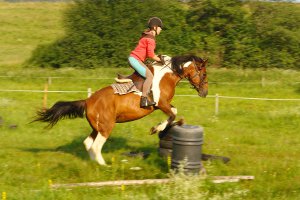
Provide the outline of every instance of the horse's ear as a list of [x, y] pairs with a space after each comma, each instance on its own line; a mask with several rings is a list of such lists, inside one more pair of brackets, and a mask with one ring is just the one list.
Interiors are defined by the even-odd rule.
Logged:
[[201, 66], [201, 68], [205, 67], [207, 65], [208, 61], [208, 59], [204, 60], [204, 61]]
[[197, 66], [196, 63], [195, 59], [193, 57], [192, 61], [193, 65]]
[[183, 64], [179, 65], [179, 69], [178, 70], [179, 74], [182, 74], [183, 72], [183, 65], [181, 65]]

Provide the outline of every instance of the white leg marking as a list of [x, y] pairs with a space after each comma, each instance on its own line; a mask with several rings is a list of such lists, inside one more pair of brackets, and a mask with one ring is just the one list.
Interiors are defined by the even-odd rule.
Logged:
[[172, 106], [171, 111], [175, 114], [173, 115], [177, 115], [177, 108], [173, 107]]
[[156, 129], [158, 132], [164, 130], [166, 127], [168, 123], [168, 121], [166, 120], [163, 122], [162, 122], [156, 126]]
[[102, 156], [101, 151], [103, 146], [106, 141], [106, 138], [102, 136], [100, 132], [98, 132], [97, 136], [94, 142], [89, 150], [88, 149], [91, 159], [96, 161], [97, 162], [101, 165], [106, 165], [105, 161]]
[[85, 142], [83, 142], [87, 151], [92, 147], [93, 142], [93, 138], [90, 136], [89, 136], [83, 141]]

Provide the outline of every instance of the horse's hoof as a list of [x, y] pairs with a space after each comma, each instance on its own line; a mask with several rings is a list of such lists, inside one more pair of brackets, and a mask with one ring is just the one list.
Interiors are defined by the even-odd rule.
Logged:
[[151, 136], [152, 135], [156, 133], [157, 133], [157, 129], [154, 127], [152, 127], [150, 131]]
[[176, 125], [181, 126], [184, 124], [185, 124], [185, 122], [183, 118], [180, 119], [180, 120], [176, 122]]

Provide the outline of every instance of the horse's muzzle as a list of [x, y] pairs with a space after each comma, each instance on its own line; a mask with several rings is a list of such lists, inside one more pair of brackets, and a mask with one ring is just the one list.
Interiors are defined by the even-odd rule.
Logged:
[[207, 96], [208, 92], [208, 90], [202, 90], [198, 92], [198, 95], [203, 98], [205, 98]]

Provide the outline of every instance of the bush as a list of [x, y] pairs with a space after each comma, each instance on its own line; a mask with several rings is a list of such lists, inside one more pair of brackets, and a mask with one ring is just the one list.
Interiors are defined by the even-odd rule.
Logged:
[[157, 0], [142, 1], [128, 0], [113, 0], [109, 1], [103, 0], [88, 0], [82, 1], [78, 0], [65, 12], [65, 25], [67, 36], [52, 44], [39, 46], [33, 53], [29, 63], [41, 66], [49, 66], [58, 68], [66, 66], [81, 67], [97, 67], [101, 66], [117, 67], [127, 65], [127, 58], [130, 52], [135, 46], [141, 34], [146, 27], [147, 20], [151, 17], [155, 16], [159, 16], [166, 25], [161, 35], [157, 37], [157, 47], [156, 51], [165, 54], [177, 54], [188, 51], [191, 47], [190, 31], [188, 30], [188, 26], [185, 22], [185, 11], [180, 6], [181, 3]]
[[190, 53], [209, 58], [211, 64], [218, 66], [231, 67], [250, 67], [254, 68], [263, 67], [300, 68], [300, 32], [300, 8], [291, 3], [248, 2], [237, 0], [206, 0], [200, 1], [196, 0], [186, 3], [178, 1], [156, 0], [139, 1], [133, 0], [75, 0], [65, 12], [64, 21], [67, 36], [49, 45], [40, 45], [34, 52], [28, 64], [43, 67], [49, 66], [57, 68], [68, 66], [89, 68], [98, 67], [118, 67], [127, 65], [127, 57], [137, 43], [142, 31], [146, 28], [147, 21], [150, 17], [157, 16], [163, 20], [165, 27], [161, 35], [157, 37], [156, 54], [167, 54], [171, 56]]

